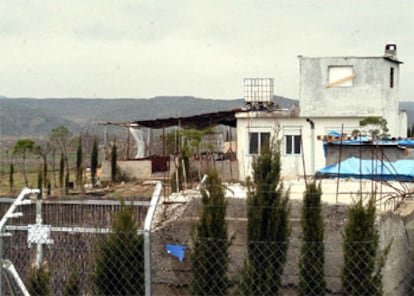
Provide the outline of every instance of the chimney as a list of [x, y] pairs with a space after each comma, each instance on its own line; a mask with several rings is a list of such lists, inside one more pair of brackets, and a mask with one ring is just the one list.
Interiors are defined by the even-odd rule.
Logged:
[[385, 49], [385, 51], [384, 56], [392, 58], [397, 58], [397, 48], [396, 44], [386, 44]]

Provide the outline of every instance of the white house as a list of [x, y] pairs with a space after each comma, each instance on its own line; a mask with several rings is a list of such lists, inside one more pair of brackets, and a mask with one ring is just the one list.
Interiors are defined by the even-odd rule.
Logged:
[[331, 131], [341, 132], [350, 134], [353, 130], [359, 128], [359, 121], [369, 116], [378, 116], [387, 120], [389, 131], [392, 137], [406, 137], [407, 125], [406, 113], [399, 110], [399, 67], [402, 62], [397, 59], [396, 44], [386, 44], [384, 56], [370, 57], [307, 57], [299, 56], [300, 71], [299, 92], [299, 105], [290, 110], [278, 110], [269, 105], [273, 95], [273, 84], [271, 79], [250, 79], [245, 81], [245, 101], [251, 105], [250, 111], [236, 113], [237, 123], [237, 137], [238, 141], [237, 154], [239, 165], [239, 179], [243, 180], [252, 173], [252, 161], [256, 155], [260, 153], [260, 145], [274, 135], [275, 129], [279, 126], [279, 137], [281, 141], [282, 155], [282, 176], [287, 177], [293, 177], [312, 174], [326, 165], [322, 142], [317, 139], [318, 135], [325, 135]]

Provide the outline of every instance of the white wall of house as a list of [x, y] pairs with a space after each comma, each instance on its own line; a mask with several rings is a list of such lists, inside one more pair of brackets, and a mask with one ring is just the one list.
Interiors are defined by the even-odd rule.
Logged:
[[[300, 88], [299, 93], [300, 117], [356, 117], [381, 116], [387, 120], [391, 136], [396, 137], [406, 137], [406, 130], [407, 124], [406, 119], [399, 109], [399, 62], [391, 61], [382, 57], [299, 57], [300, 71]], [[334, 81], [338, 82], [342, 78], [346, 79], [341, 82], [329, 85]], [[352, 78], [348, 77], [353, 74]]]
[[[387, 45], [384, 57], [299, 57], [300, 71], [299, 100], [299, 114], [292, 111], [273, 111], [267, 110], [243, 112], [237, 114], [237, 128], [239, 172], [240, 180], [244, 180], [247, 176], [251, 176], [253, 159], [257, 156], [258, 151], [251, 152], [249, 134], [274, 133], [276, 126], [280, 127], [279, 137], [282, 142], [281, 149], [282, 176], [287, 177], [294, 177], [313, 174], [317, 170], [326, 165], [322, 141], [317, 140], [318, 136], [326, 135], [330, 130], [350, 134], [355, 129], [360, 129], [359, 122], [369, 116], [378, 116], [387, 119], [390, 137], [407, 137], [407, 117], [405, 112], [399, 110], [399, 70], [400, 62], [396, 58], [396, 45]], [[287, 143], [294, 140], [300, 134], [303, 146], [298, 153], [292, 153], [288, 151]]]
[[[309, 118], [314, 124], [314, 130], [312, 131], [310, 123], [304, 117], [290, 117], [288, 111], [284, 113], [280, 111], [266, 112], [254, 111], [254, 112], [237, 113], [237, 131], [238, 147], [237, 154], [239, 165], [239, 180], [245, 180], [247, 176], [252, 176], [252, 167], [253, 159], [258, 155], [250, 153], [250, 142], [249, 135], [253, 133], [270, 133], [272, 138], [279, 127], [279, 139], [281, 142], [281, 154], [282, 176], [285, 178], [292, 178], [305, 175], [312, 175], [317, 170], [326, 166], [326, 160], [323, 147], [323, 142], [318, 139], [318, 135], [323, 136], [331, 131], [335, 131], [350, 134], [355, 129], [359, 127], [359, 121], [364, 117], [357, 117], [353, 118], [345, 117], [332, 118], [316, 117]], [[287, 152], [287, 140], [293, 140], [288, 136], [302, 135], [302, 146], [299, 153], [291, 152]]]
[[[291, 154], [287, 155], [283, 139], [287, 134], [294, 135], [300, 135], [301, 133], [305, 133], [304, 129], [307, 129], [306, 134], [309, 134], [309, 127], [305, 119], [293, 118], [280, 118], [280, 113], [272, 112], [259, 112], [250, 112], [237, 114], [237, 135], [238, 143], [237, 156], [239, 164], [239, 180], [245, 180], [247, 176], [252, 176], [252, 168], [253, 160], [258, 154], [250, 152], [250, 141], [249, 136], [253, 133], [270, 133], [270, 138], [273, 139], [278, 128], [279, 130], [279, 139], [282, 140], [281, 147], [281, 155], [283, 175], [290, 175], [294, 176], [303, 174], [302, 159], [302, 154]], [[304, 146], [309, 143], [304, 142], [308, 139], [303, 138]]]

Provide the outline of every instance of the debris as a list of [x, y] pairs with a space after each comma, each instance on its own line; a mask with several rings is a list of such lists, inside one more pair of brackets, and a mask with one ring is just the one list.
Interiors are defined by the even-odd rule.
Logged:
[[170, 254], [178, 258], [180, 262], [183, 262], [185, 253], [186, 247], [181, 245], [177, 245], [167, 244], [166, 247], [166, 251]]

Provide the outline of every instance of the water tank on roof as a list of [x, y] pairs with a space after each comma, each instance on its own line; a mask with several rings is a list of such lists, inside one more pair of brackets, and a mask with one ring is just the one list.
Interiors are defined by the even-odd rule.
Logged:
[[258, 105], [273, 105], [273, 78], [244, 78], [244, 99], [247, 104]]

